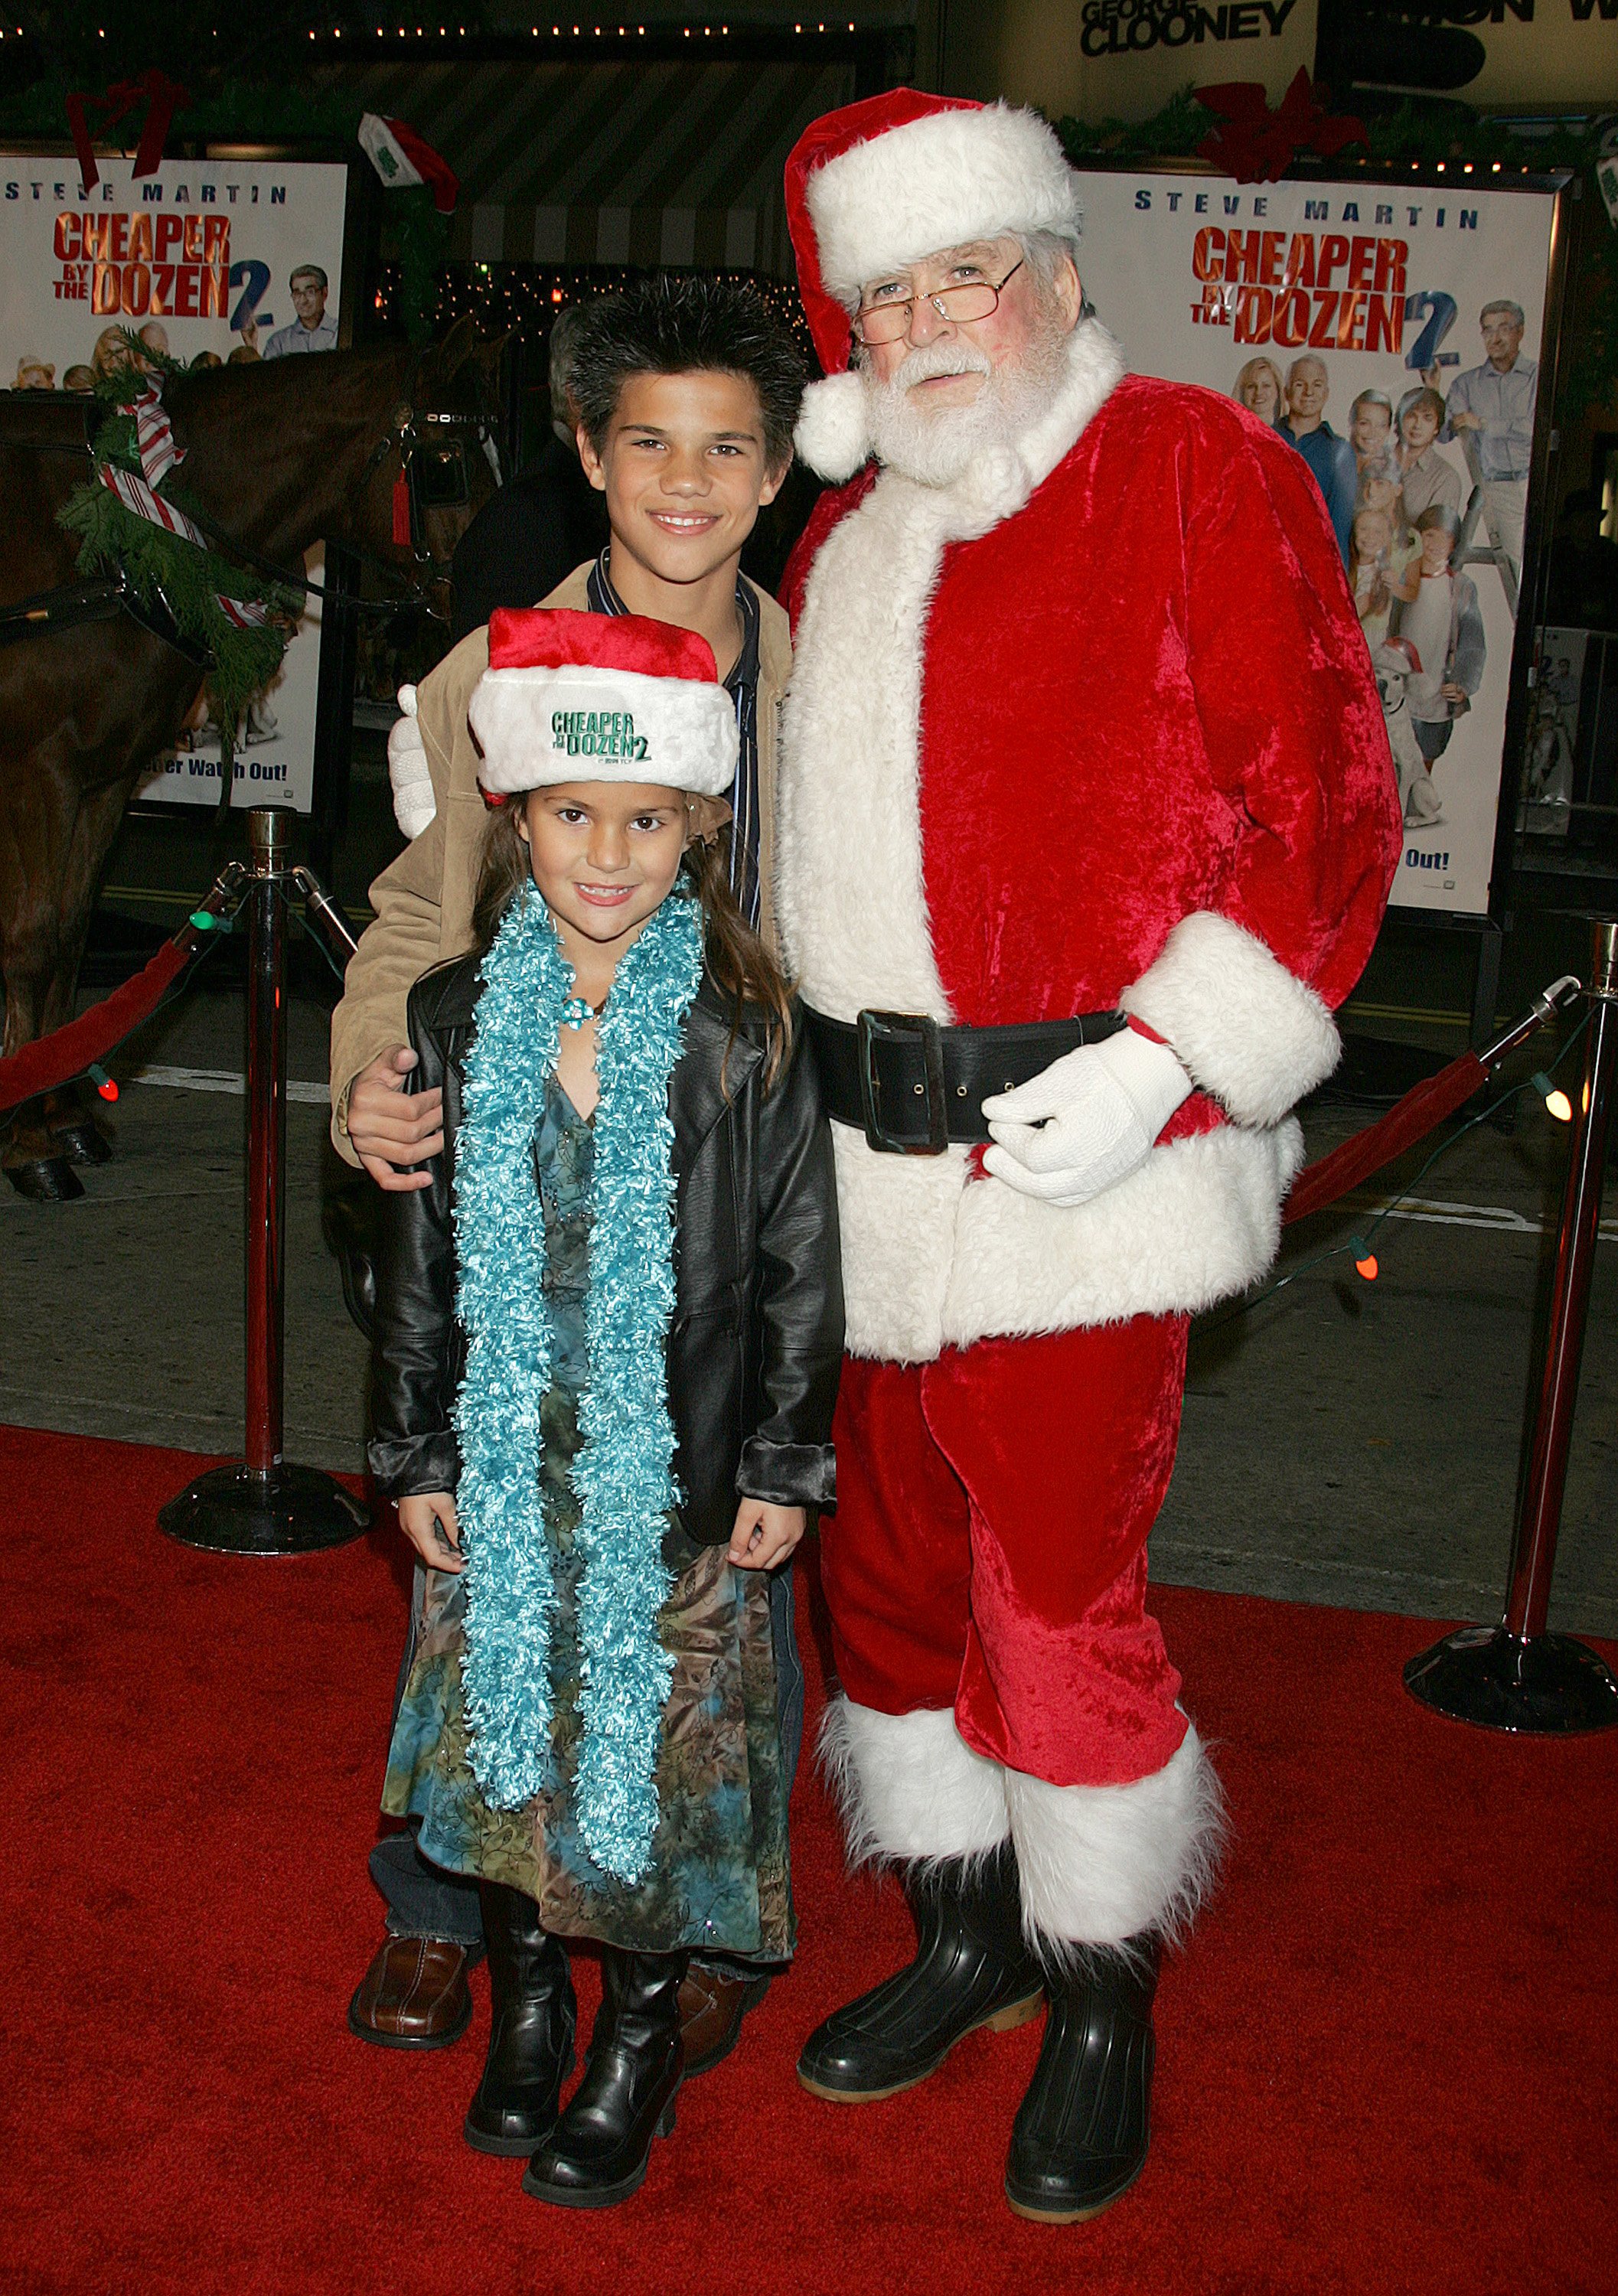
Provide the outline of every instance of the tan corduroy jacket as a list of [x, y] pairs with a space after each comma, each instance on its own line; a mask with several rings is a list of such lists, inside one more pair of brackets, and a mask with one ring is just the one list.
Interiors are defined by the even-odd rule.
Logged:
[[[332, 1019], [331, 1064], [333, 1142], [349, 1163], [358, 1162], [345, 1129], [348, 1096], [354, 1079], [379, 1055], [407, 1040], [406, 1009], [409, 989], [426, 971], [471, 947], [471, 923], [486, 815], [476, 776], [478, 756], [466, 718], [472, 692], [488, 665], [488, 631], [480, 627], [464, 638], [420, 685], [417, 712], [439, 809], [432, 822], [375, 881], [369, 890], [374, 914], [348, 966], [342, 997]], [[787, 616], [768, 594], [752, 585], [760, 607], [760, 669], [757, 718], [760, 792], [760, 871], [763, 894], [762, 930], [773, 940], [772, 896], [776, 775], [779, 716], [792, 661]], [[588, 563], [577, 568], [543, 603], [544, 606], [586, 610]]]

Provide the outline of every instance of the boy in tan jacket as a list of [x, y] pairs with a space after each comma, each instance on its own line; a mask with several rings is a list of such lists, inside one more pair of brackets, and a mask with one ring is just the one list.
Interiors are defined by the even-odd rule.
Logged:
[[[609, 545], [543, 600], [508, 602], [659, 619], [705, 636], [736, 708], [741, 758], [732, 794], [732, 885], [745, 913], [769, 935], [777, 724], [792, 660], [786, 615], [739, 570], [742, 546], [785, 476], [804, 374], [796, 345], [747, 288], [691, 276], [656, 280], [590, 307], [579, 328], [571, 381], [583, 467], [607, 500]], [[458, 644], [418, 688], [415, 722], [431, 783], [431, 819], [370, 889], [374, 916], [349, 966], [332, 1033], [333, 1135], [340, 1152], [391, 1193], [427, 1185], [418, 1165], [442, 1148], [440, 1093], [411, 1093], [405, 1018], [408, 991], [426, 970], [467, 949], [486, 820], [466, 705], [488, 662], [488, 629], [480, 627]], [[436, 2048], [458, 2038], [472, 2013], [465, 1971], [481, 1946], [476, 1892], [422, 1860], [410, 1833], [386, 1838], [372, 1854], [372, 1874], [387, 1901], [389, 1933], [351, 2002], [349, 2024], [358, 2037], [389, 2047]], [[733, 2047], [745, 2008], [761, 1996], [768, 1977], [733, 1964], [694, 1965], [681, 1993], [688, 2073], [706, 2069]], [[778, 1573], [776, 1630], [789, 1777], [801, 1730], [801, 1674], [792, 1634], [790, 1577]]]

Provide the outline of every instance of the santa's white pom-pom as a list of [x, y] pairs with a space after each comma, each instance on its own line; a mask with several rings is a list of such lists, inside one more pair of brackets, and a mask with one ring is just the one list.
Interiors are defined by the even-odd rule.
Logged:
[[407, 684], [399, 688], [397, 698], [402, 714], [390, 731], [388, 746], [389, 766], [396, 819], [402, 834], [412, 841], [436, 818], [436, 800], [422, 734], [416, 721], [417, 696], [415, 685]]
[[832, 484], [840, 484], [854, 475], [870, 457], [872, 447], [865, 390], [859, 375], [847, 371], [811, 384], [806, 390], [794, 438], [797, 452], [816, 473]]

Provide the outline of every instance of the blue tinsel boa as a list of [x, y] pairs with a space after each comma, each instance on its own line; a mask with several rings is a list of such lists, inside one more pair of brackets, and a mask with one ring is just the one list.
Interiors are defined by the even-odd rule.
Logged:
[[[703, 967], [700, 906], [679, 893], [666, 900], [621, 959], [598, 1029], [592, 1218], [586, 1318], [590, 1372], [573, 1478], [583, 1512], [578, 1536], [585, 1563], [579, 1602], [584, 1730], [577, 1775], [577, 1825], [595, 1863], [631, 1883], [645, 1871], [659, 1813], [653, 1769], [672, 1663], [658, 1640], [655, 1620], [672, 1582], [661, 1554], [667, 1513], [676, 1500], [664, 1347], [674, 1300], [672, 1143], [667, 1090]], [[573, 980], [544, 902], [526, 887], [509, 909], [484, 964], [456, 1153], [457, 1309], [470, 1344], [455, 1417], [463, 1465], [456, 1502], [466, 1554], [467, 1603], [463, 1677], [474, 1775], [493, 1808], [516, 1809], [537, 1792], [553, 1713], [549, 1660], [554, 1595], [539, 1495], [540, 1405], [549, 1382], [551, 1343], [543, 1295], [544, 1234], [532, 1145]]]

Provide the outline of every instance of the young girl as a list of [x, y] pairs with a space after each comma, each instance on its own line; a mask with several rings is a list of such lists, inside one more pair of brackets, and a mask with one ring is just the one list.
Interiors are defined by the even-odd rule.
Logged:
[[[391, 1749], [383, 1808], [418, 1818], [423, 1855], [479, 1881], [494, 2005], [488, 2060], [464, 2130], [477, 2150], [530, 2157], [524, 2189], [567, 2207], [608, 2206], [637, 2188], [683, 2075], [677, 1993], [691, 1949], [785, 1958], [793, 1941], [768, 1574], [835, 1494], [830, 1436], [842, 1332], [830, 1139], [782, 980], [734, 903], [716, 843], [737, 761], [735, 712], [704, 639], [652, 620], [537, 610], [493, 615], [489, 664], [469, 708], [490, 816], [471, 954], [424, 976], [409, 999], [415, 1088], [443, 1088], [445, 1145], [421, 1192], [394, 1195], [380, 1275], [374, 1471], [427, 1569], [419, 1629]], [[581, 2083], [559, 2117], [575, 2014], [563, 1937], [601, 1946], [604, 1995]]]
[[1389, 554], [1392, 541], [1392, 525], [1384, 512], [1365, 505], [1358, 509], [1353, 519], [1348, 574], [1360, 622], [1373, 645], [1384, 634], [1391, 604], [1387, 579]]

